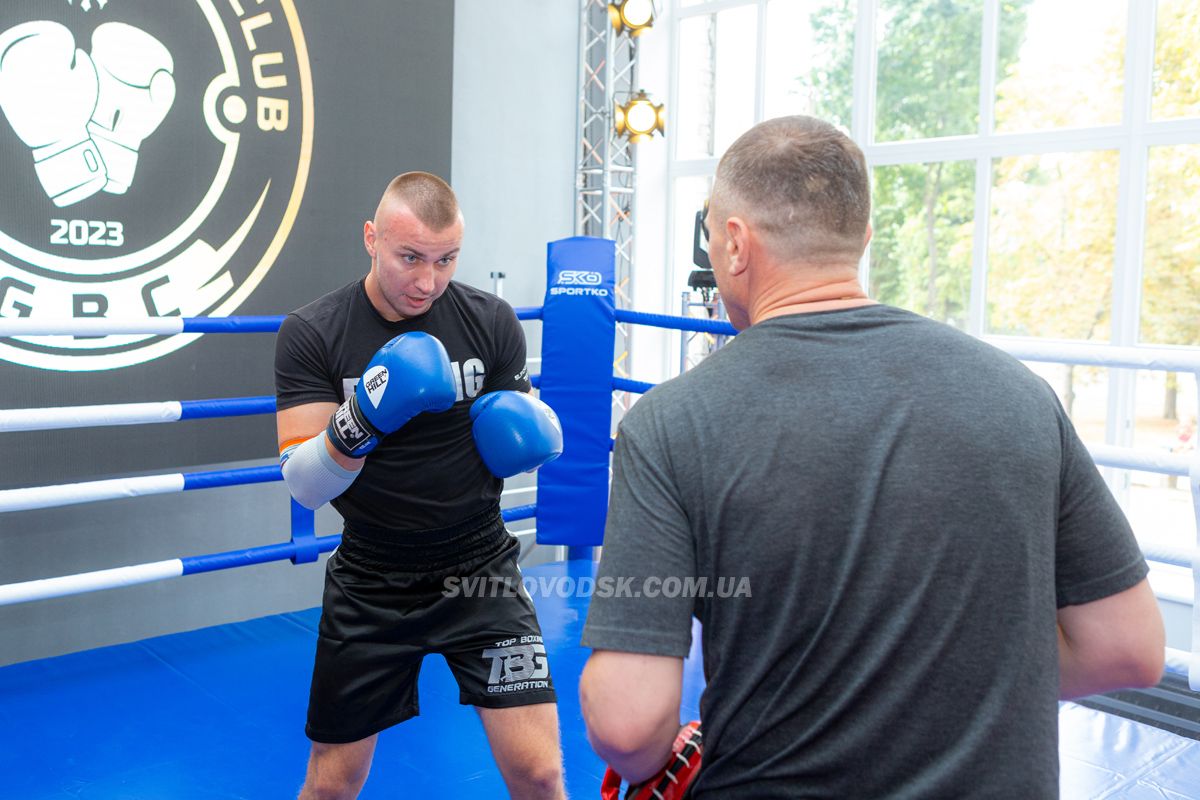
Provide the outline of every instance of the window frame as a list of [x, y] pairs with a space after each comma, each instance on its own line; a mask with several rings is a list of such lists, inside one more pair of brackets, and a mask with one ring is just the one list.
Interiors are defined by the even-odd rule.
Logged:
[[[1131, 346], [1138, 345], [1142, 296], [1147, 182], [1151, 147], [1200, 143], [1200, 118], [1155, 120], [1151, 116], [1157, 1], [1127, 0], [1122, 120], [1120, 124], [1027, 132], [997, 133], [995, 129], [996, 68], [1001, 0], [983, 0], [978, 130], [970, 135], [880, 143], [875, 142], [877, 63], [876, 32], [878, 0], [858, 0], [856, 10], [850, 135], [863, 151], [869, 168], [939, 161], [975, 161], [975, 210], [967, 333], [982, 337], [986, 332], [988, 250], [994, 159], [1014, 156], [1101, 150], [1116, 150], [1119, 161], [1117, 212], [1115, 232], [1110, 336], [1106, 345]], [[668, 131], [677, 130], [679, 29], [683, 20], [740, 7], [757, 6], [755, 123], [764, 119], [766, 70], [765, 48], [768, 0], [702, 0], [684, 8], [680, 0], [666, 0], [662, 20], [669, 33]], [[712, 176], [720, 156], [678, 159], [675, 140], [668, 136], [663, 191], [643, 183], [640, 202], [665, 203], [669, 227], [659, 250], [666, 254], [666, 280], [670, 284], [677, 265], [690, 260], [690, 250], [676, 252], [681, 233], [674, 230], [676, 183], [679, 178]], [[1110, 374], [1105, 442], [1126, 446], [1133, 442], [1135, 371], [1114, 368]], [[860, 279], [869, 285], [870, 249], [860, 262]], [[998, 339], [1017, 338], [987, 334]]]

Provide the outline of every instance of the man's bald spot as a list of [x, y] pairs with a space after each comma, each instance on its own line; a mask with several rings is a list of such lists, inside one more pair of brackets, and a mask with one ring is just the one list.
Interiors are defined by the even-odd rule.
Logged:
[[386, 216], [401, 208], [406, 208], [424, 225], [432, 231], [439, 232], [461, 220], [462, 216], [455, 194], [449, 185], [436, 175], [424, 172], [409, 172], [398, 176], [390, 182], [377, 207], [374, 219], [376, 228], [380, 227]]

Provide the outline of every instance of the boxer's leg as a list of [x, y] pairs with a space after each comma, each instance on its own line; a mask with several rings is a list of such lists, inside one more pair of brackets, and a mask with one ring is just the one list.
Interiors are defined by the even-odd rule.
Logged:
[[487, 734], [493, 755], [512, 797], [521, 800], [525, 798], [555, 800], [565, 798], [557, 709], [555, 703], [540, 703], [533, 705], [517, 706], [505, 708], [477, 708]]
[[394, 624], [394, 618], [407, 607], [404, 581], [386, 572], [386, 565], [374, 566], [360, 563], [349, 548], [339, 548], [327, 561], [322, 613], [319, 627], [305, 734], [313, 741], [301, 800], [356, 798], [369, 772], [378, 732], [419, 714], [417, 686], [423, 653], [407, 641], [408, 630]]
[[513, 798], [565, 798], [556, 701], [550, 666], [532, 600], [522, 587], [517, 558], [520, 548], [516, 540], [505, 533], [496, 552], [462, 570], [462, 577], [479, 581], [490, 590], [469, 596], [465, 592], [447, 599], [446, 621], [454, 621], [441, 630], [442, 640], [429, 648], [443, 654], [460, 688], [460, 702], [477, 707], [495, 759]]
[[304, 784], [298, 800], [352, 800], [357, 797], [368, 775], [378, 736], [376, 734], [355, 742], [339, 744], [328, 744], [313, 741]]

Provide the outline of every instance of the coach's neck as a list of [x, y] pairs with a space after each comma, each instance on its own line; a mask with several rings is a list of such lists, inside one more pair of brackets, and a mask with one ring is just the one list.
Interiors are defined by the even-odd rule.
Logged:
[[764, 260], [752, 266], [749, 318], [752, 325], [770, 318], [796, 314], [845, 309], [876, 303], [867, 296], [858, 279], [857, 264], [806, 264], [786, 263]]

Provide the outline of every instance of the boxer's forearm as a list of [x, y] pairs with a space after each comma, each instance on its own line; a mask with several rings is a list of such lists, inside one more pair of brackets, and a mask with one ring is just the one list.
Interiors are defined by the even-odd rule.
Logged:
[[335, 463], [347, 470], [354, 471], [360, 471], [365, 462], [365, 456], [356, 458], [348, 456], [340, 452], [333, 444], [326, 433], [322, 433], [321, 436], [324, 445], [327, 451]]
[[282, 474], [292, 497], [303, 506], [314, 510], [340, 495], [351, 485], [358, 475], [364, 460], [346, 457], [333, 448], [326, 435], [323, 433], [302, 443], [287, 448], [281, 455]]

